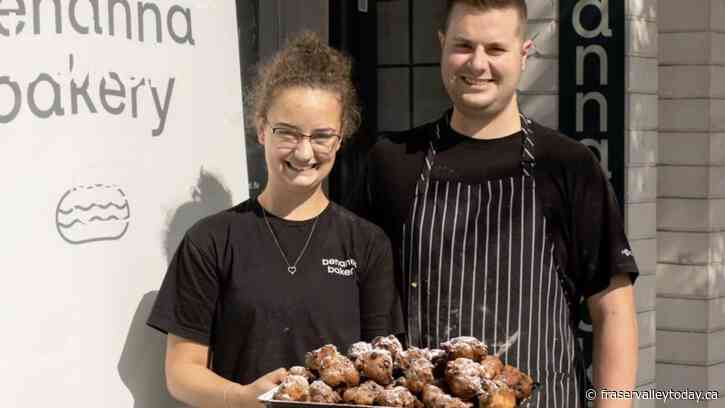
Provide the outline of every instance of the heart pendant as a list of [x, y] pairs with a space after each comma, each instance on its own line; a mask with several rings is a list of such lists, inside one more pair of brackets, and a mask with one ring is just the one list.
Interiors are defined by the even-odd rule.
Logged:
[[296, 266], [288, 266], [288, 272], [292, 275], [294, 275], [296, 271]]

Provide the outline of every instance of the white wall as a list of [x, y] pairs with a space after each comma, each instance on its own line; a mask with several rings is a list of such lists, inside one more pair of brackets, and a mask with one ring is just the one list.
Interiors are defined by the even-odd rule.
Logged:
[[[652, 0], [627, 0], [625, 7], [625, 76], [626, 98], [625, 125], [625, 164], [626, 168], [625, 201], [625, 214], [627, 231], [640, 271], [640, 276], [635, 286], [635, 291], [639, 331], [639, 347], [637, 385], [640, 390], [660, 388], [655, 375], [655, 326], [656, 314], [655, 305], [657, 244], [656, 219], [657, 207], [658, 103], [658, 70], [657, 3]], [[635, 400], [635, 408], [647, 408], [656, 406], [653, 400]]]
[[[659, 0], [660, 73], [660, 143], [658, 209], [659, 262], [657, 268], [657, 380], [661, 389], [686, 387], [698, 390], [717, 390], [725, 394], [725, 271], [725, 142], [725, 0], [699, 0], [696, 5], [674, 0]], [[662, 407], [723, 407], [723, 400], [706, 402], [680, 401], [672, 403], [657, 403]]]
[[[76, 10], [69, 9], [70, 1], [42, 1], [36, 13], [32, 1], [14, 0], [0, 2], [0, 172], [2, 179], [0, 254], [2, 273], [0, 319], [2, 325], [0, 371], [0, 405], [10, 407], [77, 406], [131, 407], [143, 408], [176, 406], [165, 391], [162, 367], [165, 338], [144, 325], [171, 254], [187, 228], [197, 219], [244, 199], [248, 190], [243, 140], [240, 73], [234, 3], [189, 0], [121, 1], [112, 14], [103, 1], [95, 17], [89, 1], [78, 1]], [[152, 10], [146, 13], [142, 24], [138, 16], [138, 4], [158, 7], [161, 26], [157, 26]], [[111, 35], [109, 13], [114, 15], [115, 29]], [[124, 3], [129, 5], [131, 19], [125, 18]], [[88, 101], [82, 95], [86, 78]]]

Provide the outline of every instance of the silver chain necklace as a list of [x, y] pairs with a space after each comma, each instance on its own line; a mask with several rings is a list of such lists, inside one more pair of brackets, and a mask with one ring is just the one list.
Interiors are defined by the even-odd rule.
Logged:
[[260, 207], [262, 210], [264, 220], [283, 259], [287, 265], [287, 270], [291, 275], [295, 274], [297, 268], [296, 267], [302, 257], [306, 251], [308, 247], [310, 242], [318, 220], [320, 216], [315, 217], [314, 221], [309, 234], [305, 243], [299, 255], [293, 264], [290, 264], [284, 251], [281, 246], [275, 233], [267, 217], [267, 211], [260, 205]]

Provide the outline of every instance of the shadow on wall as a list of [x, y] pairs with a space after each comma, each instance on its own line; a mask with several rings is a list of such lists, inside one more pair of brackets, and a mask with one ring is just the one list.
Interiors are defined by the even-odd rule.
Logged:
[[144, 295], [134, 315], [118, 366], [118, 371], [121, 379], [134, 398], [134, 408], [172, 408], [184, 406], [172, 398], [167, 391], [164, 369], [164, 360], [166, 340], [166, 336], [161, 333], [146, 326], [146, 321], [152, 308], [158, 292], [154, 291]]
[[163, 240], [164, 252], [169, 263], [173, 255], [187, 230], [199, 220], [205, 217], [229, 208], [233, 205], [230, 191], [226, 188], [218, 178], [211, 173], [207, 172], [202, 168], [200, 171], [199, 179], [191, 194], [191, 201], [184, 203], [175, 211], [170, 216], [167, 223], [168, 226]]
[[[134, 315], [118, 365], [118, 371], [121, 379], [134, 398], [134, 408], [170, 408], [183, 407], [183, 405], [171, 397], [167, 391], [164, 364], [166, 341], [165, 335], [147, 326], [146, 323], [159, 291], [153, 291], [144, 295]], [[231, 192], [213, 174], [206, 172], [202, 167], [198, 181], [191, 194], [191, 201], [184, 203], [170, 215], [163, 242], [164, 255], [169, 262], [187, 230], [200, 219], [228, 208], [232, 206]]]

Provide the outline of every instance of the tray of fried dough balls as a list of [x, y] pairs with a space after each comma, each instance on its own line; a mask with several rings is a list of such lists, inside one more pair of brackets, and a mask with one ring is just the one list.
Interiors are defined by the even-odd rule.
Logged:
[[519, 408], [526, 407], [538, 385], [530, 376], [509, 365], [505, 365], [497, 356], [489, 355], [487, 345], [473, 337], [458, 337], [441, 344], [439, 349], [423, 349], [412, 347], [405, 350], [396, 337], [376, 337], [371, 343], [363, 342], [354, 343], [345, 354], [338, 351], [334, 345], [327, 345], [306, 354], [304, 367], [296, 366], [289, 369], [287, 378], [276, 388], [260, 396], [259, 400], [269, 408], [322, 407], [358, 407], [365, 406], [415, 408]]

